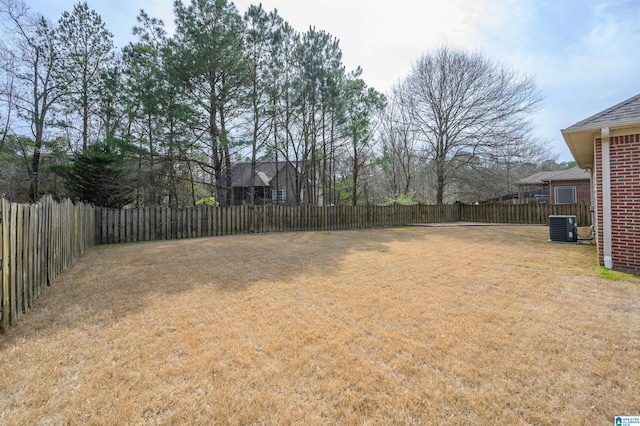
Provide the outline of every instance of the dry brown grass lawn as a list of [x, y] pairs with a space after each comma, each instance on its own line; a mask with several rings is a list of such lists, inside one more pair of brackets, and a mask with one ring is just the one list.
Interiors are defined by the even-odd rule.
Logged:
[[0, 424], [465, 424], [552, 424], [609, 425], [616, 415], [640, 415], [640, 278], [627, 275], [616, 281], [604, 279], [594, 265], [595, 247], [546, 243], [547, 227], [441, 227], [356, 231], [267, 234], [97, 247], [56, 280], [33, 309], [0, 340]]

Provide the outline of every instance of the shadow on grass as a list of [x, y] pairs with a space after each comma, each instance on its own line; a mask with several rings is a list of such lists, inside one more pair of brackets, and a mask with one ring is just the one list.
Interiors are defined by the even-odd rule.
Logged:
[[[460, 262], [455, 246], [464, 245], [472, 248], [472, 258], [464, 259], [463, 266], [498, 258], [505, 251], [526, 253], [534, 242], [544, 238], [547, 231], [545, 227], [486, 226], [482, 227], [414, 227], [345, 231], [331, 231], [254, 234], [182, 240], [98, 246], [81, 258], [43, 293], [34, 308], [0, 339], [0, 350], [14, 339], [53, 334], [57, 329], [84, 328], [108, 324], [128, 315], [142, 313], [153, 297], [169, 298], [205, 285], [213, 298], [221, 292], [243, 292], [256, 284], [293, 283], [315, 276], [336, 276], [336, 283], [343, 278], [341, 268], [348, 256], [362, 256], [357, 261], [367, 273], [357, 274], [366, 277], [382, 267], [374, 262], [395, 262], [388, 256], [403, 256], [398, 251], [398, 243], [424, 241], [424, 256], [432, 255], [431, 262]], [[590, 249], [586, 247], [549, 244], [550, 258], [562, 258], [561, 253]], [[437, 237], [441, 240], [437, 246], [432, 246], [431, 241]]]
[[43, 293], [33, 309], [23, 316], [17, 325], [0, 337], [0, 351], [14, 339], [52, 334], [58, 329], [89, 327], [118, 319], [130, 314], [142, 312], [152, 296], [169, 297], [202, 286], [210, 286], [214, 298], [216, 292], [243, 292], [256, 283], [285, 282], [313, 274], [330, 275], [336, 274], [345, 256], [355, 253], [377, 252], [384, 253], [388, 251], [391, 243], [425, 238], [425, 231], [405, 228], [367, 230], [255, 234], [154, 242], [96, 246], [56, 279]]

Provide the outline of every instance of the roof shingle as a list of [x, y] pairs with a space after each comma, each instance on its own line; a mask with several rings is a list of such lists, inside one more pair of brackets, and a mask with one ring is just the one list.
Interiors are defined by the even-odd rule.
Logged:
[[547, 171], [539, 172], [535, 174], [516, 181], [516, 185], [524, 186], [529, 185], [540, 185], [546, 182], [553, 181], [586, 180], [590, 179], [590, 173], [576, 166], [565, 170]]
[[546, 179], [546, 181], [562, 181], [585, 180], [590, 180], [590, 172], [586, 170], [580, 169], [578, 165], [574, 167], [556, 174]]
[[[254, 186], [262, 187], [266, 187], [270, 186], [271, 179], [276, 175], [276, 162], [261, 162], [257, 163], [256, 162], [255, 175], [253, 180]], [[232, 166], [232, 187], [247, 187], [251, 186], [251, 163], [239, 163]], [[284, 165], [284, 163], [280, 163], [280, 167]]]
[[602, 124], [607, 124], [623, 122], [640, 119], [640, 93], [609, 108], [580, 121], [565, 130], [568, 130], [594, 126]]
[[556, 171], [547, 171], [539, 172], [535, 174], [528, 176], [515, 182], [516, 185], [539, 185], [553, 176], [558, 173], [562, 173], [562, 171]]

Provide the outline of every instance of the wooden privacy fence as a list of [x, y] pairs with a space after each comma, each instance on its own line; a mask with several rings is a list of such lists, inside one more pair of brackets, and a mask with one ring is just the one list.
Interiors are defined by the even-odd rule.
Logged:
[[0, 198], [0, 333], [15, 324], [20, 316], [31, 308], [46, 286], [78, 257], [96, 244], [102, 244], [175, 239], [250, 233], [319, 230], [338, 230], [401, 226], [408, 224], [446, 223], [459, 221], [528, 224], [546, 224], [550, 215], [576, 215], [579, 227], [591, 225], [591, 214], [588, 205], [472, 205], [456, 204], [452, 205], [326, 206], [280, 206], [276, 205], [219, 207], [201, 206], [190, 208], [146, 207], [134, 209], [110, 209], [81, 204], [74, 205], [69, 199], [58, 203], [48, 196], [33, 205], [14, 204]]
[[21, 315], [31, 308], [49, 283], [78, 257], [94, 245], [95, 227], [95, 214], [93, 206], [82, 204], [75, 205], [69, 200], [58, 203], [48, 196], [33, 205], [16, 204], [0, 198], [0, 333], [15, 324]]
[[400, 226], [408, 223], [425, 222], [434, 223], [455, 221], [458, 210], [456, 206], [447, 205], [437, 206], [422, 205], [402, 206], [398, 205], [378, 206], [373, 205], [351, 206], [284, 206], [274, 205], [254, 206], [248, 205], [224, 207], [215, 207], [203, 205], [189, 208], [147, 207], [120, 210], [116, 209], [96, 208], [96, 244], [103, 244], [216, 236], [248, 233], [321, 230], [337, 230]]
[[471, 222], [494, 223], [525, 224], [547, 224], [549, 215], [575, 215], [578, 226], [591, 226], [592, 218], [589, 204], [552, 205], [536, 204], [511, 205], [499, 204], [465, 205], [460, 203], [459, 208], [460, 210], [459, 221]]
[[576, 215], [579, 226], [587, 226], [592, 223], [588, 205], [476, 205], [415, 205], [405, 206], [396, 204], [385, 206], [366, 205], [358, 206], [299, 206], [295, 207], [274, 205], [254, 206], [249, 205], [226, 207], [198, 206], [190, 208], [148, 207], [121, 210], [96, 207], [96, 244], [104, 244], [216, 236], [249, 233], [319, 230], [337, 230], [400, 226], [419, 223], [478, 222], [526, 224], [546, 224], [549, 215], [562, 214]]

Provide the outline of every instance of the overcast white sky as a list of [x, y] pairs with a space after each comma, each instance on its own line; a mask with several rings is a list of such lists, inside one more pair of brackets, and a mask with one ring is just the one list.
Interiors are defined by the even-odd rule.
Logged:
[[[534, 118], [539, 138], [550, 141], [560, 161], [570, 161], [572, 157], [561, 136], [560, 130], [640, 92], [640, 0], [313, 0], [262, 0], [265, 10], [278, 9], [280, 15], [300, 32], [311, 26], [327, 31], [340, 40], [344, 63], [348, 70], [362, 66], [366, 83], [385, 93], [409, 71], [413, 62], [423, 53], [446, 43], [451, 46], [480, 51], [492, 59], [525, 73], [532, 74], [544, 97], [542, 109]], [[173, 26], [173, 2], [169, 0], [87, 0], [89, 6], [99, 13], [114, 36], [116, 45], [120, 48], [133, 40], [131, 30], [141, 8], [151, 16], [163, 19], [171, 34]], [[63, 10], [71, 11], [76, 0], [24, 0], [34, 10], [57, 22]], [[260, 1], [236, 0], [235, 4], [241, 13]]]

